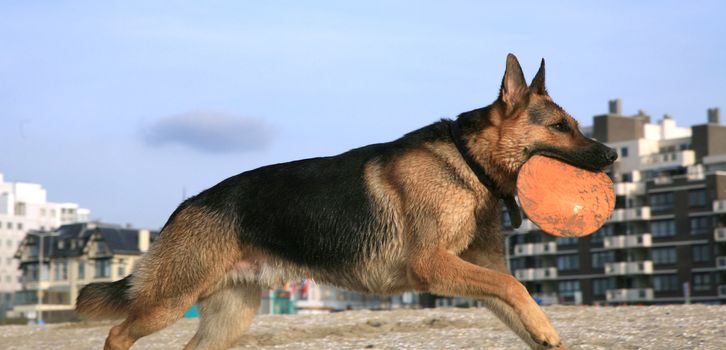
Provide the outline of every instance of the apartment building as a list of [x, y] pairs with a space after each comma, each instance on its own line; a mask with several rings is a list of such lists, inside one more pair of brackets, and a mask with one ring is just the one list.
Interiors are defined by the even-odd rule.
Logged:
[[721, 124], [718, 108], [709, 109], [707, 122], [690, 128], [679, 127], [668, 114], [654, 124], [643, 111], [633, 116], [622, 116], [620, 100], [613, 100], [608, 114], [595, 116], [592, 127], [582, 131], [618, 150], [619, 158], [608, 172], [615, 184], [616, 204], [613, 214], [602, 228], [594, 234], [583, 238], [556, 238], [542, 232], [528, 220], [517, 230], [508, 230], [508, 247], [510, 267], [516, 277], [523, 282], [530, 292], [544, 303], [587, 304], [647, 304], [692, 302], [713, 303], [726, 303], [726, 126]]
[[21, 290], [16, 292], [14, 308], [8, 312], [8, 317], [24, 317], [30, 319], [36, 319], [38, 311], [42, 311], [44, 320], [66, 320], [74, 317], [75, 300], [80, 289], [88, 283], [116, 281], [130, 274], [135, 263], [158, 236], [158, 232], [144, 229], [136, 229], [108, 224], [88, 222], [64, 225], [53, 231], [51, 236], [42, 237], [43, 261], [39, 263], [41, 241], [37, 235], [27, 235], [21, 242], [14, 256], [20, 261], [21, 281]]
[[2, 172], [0, 175], [0, 320], [6, 312], [13, 304], [14, 293], [21, 288], [20, 273], [17, 260], [13, 257], [19, 245], [29, 230], [53, 230], [64, 224], [88, 221], [90, 210], [81, 208], [75, 203], [55, 203], [47, 201], [47, 191], [39, 184], [20, 182], [5, 182]]

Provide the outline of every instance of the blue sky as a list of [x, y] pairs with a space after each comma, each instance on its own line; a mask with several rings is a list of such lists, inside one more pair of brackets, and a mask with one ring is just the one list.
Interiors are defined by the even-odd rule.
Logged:
[[74, 201], [92, 210], [93, 219], [158, 228], [181, 200], [184, 189], [190, 196], [232, 175], [266, 164], [337, 153], [370, 143], [387, 141], [436, 120], [489, 104], [496, 98], [507, 52], [517, 54], [529, 81], [543, 56], [547, 62], [547, 86], [554, 99], [586, 126], [593, 115], [606, 112], [608, 98], [622, 97], [626, 115], [645, 109], [655, 120], [670, 112], [681, 126], [702, 123], [710, 106], [726, 109], [726, 4], [715, 1], [522, 2], [515, 4], [455, 1], [339, 2], [242, 2], [238, 1], [176, 2], [126, 1], [112, 5], [107, 2], [1, 1], [0, 5], [0, 170], [9, 181], [42, 182], [53, 201]]

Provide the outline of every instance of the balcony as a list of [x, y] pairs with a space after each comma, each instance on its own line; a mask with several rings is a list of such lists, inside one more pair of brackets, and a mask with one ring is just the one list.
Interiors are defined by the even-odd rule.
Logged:
[[716, 242], [726, 242], [726, 227], [722, 227], [720, 228], [716, 228], [714, 231], [714, 238]]
[[541, 243], [533, 243], [521, 244], [515, 245], [514, 250], [514, 256], [529, 256], [536, 255], [551, 254], [556, 253], [557, 249], [556, 242], [545, 242]]
[[653, 266], [652, 261], [648, 260], [647, 261], [629, 262], [620, 262], [606, 263], [604, 267], [605, 273], [607, 275], [613, 275], [648, 274], [652, 274], [653, 270]]
[[534, 244], [530, 243], [526, 244], [519, 244], [515, 245], [514, 250], [514, 256], [530, 256], [534, 254]]
[[717, 199], [719, 200], [714, 200], [713, 205], [713, 211], [717, 213], [726, 213], [726, 199]]
[[608, 221], [614, 222], [618, 222], [640, 220], [649, 220], [651, 216], [650, 207], [644, 206], [646, 207], [641, 207], [625, 209], [615, 209], [611, 215]]
[[515, 276], [518, 280], [523, 281], [548, 280], [557, 278], [557, 268], [553, 267], [548, 267], [546, 268], [531, 268], [521, 269], [515, 270]]
[[718, 296], [721, 298], [726, 298], [726, 285], [719, 285], [718, 288]]
[[618, 183], [614, 184], [614, 189], [616, 196], [626, 196], [641, 195], [645, 193], [645, 182], [638, 182], [632, 183], [624, 182], [622, 183]]
[[535, 269], [535, 279], [538, 280], [545, 280], [556, 279], [558, 275], [557, 272], [557, 268], [553, 267], [549, 267], [547, 268], [539, 268]]
[[607, 302], [614, 303], [639, 302], [652, 301], [654, 298], [653, 288], [645, 288], [643, 289], [614, 289], [606, 291], [606, 298]]
[[534, 224], [531, 220], [527, 219], [523, 219], [520, 227], [514, 230], [520, 233], [527, 233], [534, 230], [538, 230], [540, 228]]
[[515, 270], [515, 277], [520, 281], [531, 281], [535, 280], [535, 269], [533, 268], [528, 268], [526, 269], [519, 269]]
[[682, 151], [659, 153], [642, 156], [640, 159], [641, 167], [640, 166], [641, 171], [665, 167], [678, 167], [676, 166], [684, 167], [695, 164], [696, 159], [694, 150], [684, 150]]
[[726, 270], [726, 256], [720, 256], [716, 257], [716, 268], [720, 270]]
[[534, 253], [537, 255], [548, 254], [552, 254], [557, 252], [557, 246], [556, 242], [553, 241], [549, 242], [538, 243], [534, 245]]
[[616, 249], [637, 248], [650, 247], [652, 244], [652, 235], [649, 233], [643, 233], [645, 234], [624, 235], [620, 235], [608, 237], [604, 237], [603, 242], [603, 247], [607, 249]]

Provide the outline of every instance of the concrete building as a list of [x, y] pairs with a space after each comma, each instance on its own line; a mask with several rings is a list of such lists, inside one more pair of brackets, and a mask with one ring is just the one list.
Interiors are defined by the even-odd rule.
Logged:
[[668, 114], [654, 124], [643, 111], [634, 116], [622, 116], [619, 99], [610, 102], [610, 113], [594, 117], [593, 127], [582, 131], [618, 150], [619, 158], [608, 173], [615, 182], [616, 204], [613, 214], [604, 226], [595, 234], [581, 238], [556, 238], [542, 232], [527, 219], [519, 230], [509, 230], [508, 243], [511, 270], [542, 303], [603, 304], [645, 304], [693, 302], [726, 303], [726, 126], [720, 123], [718, 109], [709, 109], [707, 123], [687, 128], [678, 127]]
[[8, 317], [24, 317], [30, 319], [35, 319], [39, 310], [43, 311], [43, 320], [66, 320], [74, 317], [75, 300], [81, 288], [90, 282], [108, 282], [118, 280], [130, 274], [135, 263], [158, 236], [158, 232], [144, 229], [135, 229], [114, 225], [88, 222], [64, 225], [54, 231], [56, 236], [43, 237], [43, 269], [39, 263], [40, 239], [34, 235], [28, 235], [21, 242], [14, 256], [20, 261], [21, 281], [22, 289], [16, 293], [14, 308], [8, 312]]
[[46, 190], [39, 184], [19, 182], [5, 182], [2, 173], [0, 173], [0, 319], [2, 319], [6, 310], [12, 307], [14, 293], [20, 289], [20, 272], [18, 268], [18, 261], [13, 258], [20, 242], [29, 230], [53, 230], [64, 224], [87, 221], [90, 213], [88, 209], [80, 208], [78, 204], [72, 203], [58, 203], [48, 202]]

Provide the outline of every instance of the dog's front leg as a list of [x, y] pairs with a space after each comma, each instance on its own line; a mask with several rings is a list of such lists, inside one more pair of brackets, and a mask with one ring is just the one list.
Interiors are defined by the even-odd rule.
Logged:
[[[512, 275], [507, 268], [503, 249], [499, 248], [498, 244], [487, 244], [487, 242], [481, 242], [482, 244], [473, 243], [468, 249], [460, 254], [461, 258], [478, 266], [489, 269], [509, 275]], [[524, 326], [523, 322], [516, 313], [512, 306], [495, 297], [487, 297], [479, 300], [495, 315], [526, 343], [532, 349], [542, 349], [543, 346], [535, 342], [528, 331]], [[564, 344], [558, 349], [565, 349]]]
[[468, 297], [484, 301], [489, 305], [505, 312], [508, 306], [534, 342], [540, 346], [550, 349], [565, 349], [558, 334], [542, 310], [531, 297], [524, 286], [515, 279], [512, 275], [499, 272], [472, 264], [445, 250], [439, 249], [427, 254], [422, 254], [411, 264], [411, 277], [413, 281], [419, 288], [439, 295]]

